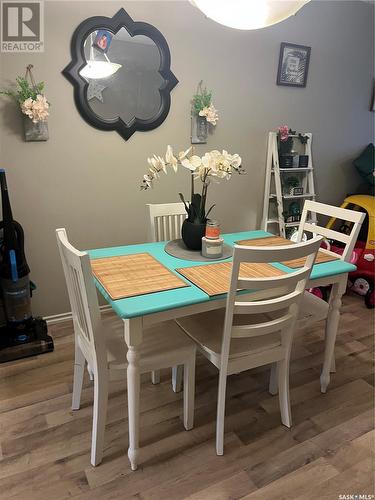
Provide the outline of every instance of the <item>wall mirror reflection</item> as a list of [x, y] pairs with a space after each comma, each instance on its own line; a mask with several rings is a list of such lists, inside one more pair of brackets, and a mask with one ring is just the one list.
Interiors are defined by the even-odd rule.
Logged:
[[83, 118], [95, 127], [106, 130], [115, 130], [127, 140], [137, 130], [144, 131], [154, 129], [162, 123], [168, 114], [170, 106], [170, 92], [178, 82], [170, 69], [170, 53], [166, 40], [156, 28], [146, 23], [133, 21], [122, 8], [113, 18], [97, 17], [88, 19], [79, 25], [72, 38], [72, 61], [62, 72], [74, 84], [76, 105]]

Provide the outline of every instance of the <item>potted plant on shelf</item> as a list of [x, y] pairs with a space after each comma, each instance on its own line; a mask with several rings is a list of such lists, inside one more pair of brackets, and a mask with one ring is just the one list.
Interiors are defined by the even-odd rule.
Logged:
[[[16, 102], [24, 116], [25, 141], [46, 141], [48, 138], [48, 132], [47, 119], [49, 115], [49, 103], [43, 93], [44, 89], [44, 82], [36, 83], [31, 72], [32, 65], [28, 65], [25, 77], [18, 76], [16, 79], [16, 85], [14, 89], [9, 89], [1, 90], [0, 94], [12, 97]], [[31, 83], [29, 83], [28, 78], [29, 76]]]
[[279, 160], [280, 168], [305, 167], [305, 169], [308, 165], [308, 156], [305, 154], [300, 155], [295, 151], [293, 149], [293, 137], [299, 140], [302, 146], [306, 146], [309, 136], [305, 134], [298, 134], [287, 125], [283, 125], [278, 128], [277, 137]]
[[[215, 204], [206, 209], [207, 195], [208, 187], [211, 181], [219, 181], [223, 179], [229, 180], [234, 172], [241, 174], [246, 173], [241, 164], [241, 157], [237, 154], [231, 154], [224, 150], [222, 152], [215, 150], [205, 153], [202, 157], [192, 154], [192, 148], [180, 153], [176, 157], [171, 146], [168, 146], [165, 158], [155, 155], [147, 160], [149, 165], [149, 169], [148, 173], [144, 175], [141, 185], [141, 190], [146, 190], [152, 187], [154, 181], [159, 178], [161, 173], [167, 173], [167, 169], [171, 168], [176, 172], [180, 164], [190, 172], [191, 176], [191, 194], [190, 201], [186, 201], [183, 194], [179, 193], [180, 198], [184, 204], [187, 214], [187, 218], [184, 222], [182, 228], [182, 238], [188, 249], [195, 250], [200, 250], [202, 245], [202, 237], [204, 236], [206, 223], [209, 215]], [[195, 180], [201, 181], [202, 185], [200, 194], [195, 192]]]

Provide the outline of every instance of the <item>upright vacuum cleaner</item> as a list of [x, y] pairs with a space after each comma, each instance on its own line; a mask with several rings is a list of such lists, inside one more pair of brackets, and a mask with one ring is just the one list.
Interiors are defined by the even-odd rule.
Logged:
[[29, 278], [30, 269], [27, 263], [24, 251], [24, 232], [22, 226], [13, 219], [7, 186], [5, 170], [0, 168], [0, 180], [2, 204], [2, 213], [3, 219], [0, 223], [0, 288], [2, 303], [0, 307], [0, 363], [53, 351], [54, 347], [52, 338], [48, 335], [46, 321], [40, 317], [33, 318], [31, 310], [31, 301], [32, 291], [35, 287]]

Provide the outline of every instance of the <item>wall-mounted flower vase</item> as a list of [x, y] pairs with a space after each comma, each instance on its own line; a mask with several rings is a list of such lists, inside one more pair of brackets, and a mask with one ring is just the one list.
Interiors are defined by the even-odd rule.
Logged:
[[208, 125], [206, 117], [197, 115], [199, 114], [192, 113], [191, 120], [191, 144], [203, 144], [207, 143], [208, 129]]
[[200, 81], [198, 85], [196, 94], [193, 97], [192, 102], [191, 125], [191, 144], [205, 144], [207, 140], [209, 125], [216, 126], [218, 119], [218, 113], [212, 103], [212, 92], [208, 92], [207, 89], [202, 87], [203, 81]]
[[25, 142], [46, 141], [49, 139], [48, 125], [46, 121], [34, 123], [28, 116], [24, 116], [23, 119], [25, 138]]
[[47, 119], [49, 115], [49, 103], [44, 94], [44, 82], [36, 83], [32, 73], [33, 65], [29, 64], [26, 69], [25, 77], [18, 76], [16, 79], [16, 85], [10, 89], [0, 90], [0, 95], [4, 95], [13, 98], [17, 106], [23, 114], [23, 119], [25, 138], [26, 142], [33, 141], [47, 141], [49, 137], [48, 130]]

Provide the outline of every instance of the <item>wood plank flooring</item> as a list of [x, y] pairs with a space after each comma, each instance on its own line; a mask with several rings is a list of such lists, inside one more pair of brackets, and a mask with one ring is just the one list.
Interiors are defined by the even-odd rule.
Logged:
[[73, 339], [71, 321], [49, 327], [55, 342], [55, 352], [36, 357], [0, 365], [0, 499], [44, 500], [73, 498], [79, 500], [87, 499], [196, 500], [274, 500], [289, 499], [304, 500], [336, 500], [341, 495], [374, 495], [374, 489], [374, 316], [359, 296], [347, 295], [344, 300], [336, 351], [337, 373], [333, 375], [329, 391], [324, 395], [320, 394], [319, 379], [323, 349], [323, 324], [319, 323], [298, 333], [294, 344], [291, 371], [291, 392], [293, 427], [290, 431], [281, 425], [277, 398], [267, 393], [269, 370], [259, 369], [230, 377], [228, 390], [225, 444], [225, 456], [217, 457], [215, 453], [215, 427], [217, 372], [205, 359], [199, 357], [197, 361], [195, 428], [187, 433], [182, 426], [182, 394], [174, 394], [170, 387], [170, 371], [163, 371], [161, 384], [153, 386], [148, 375], [143, 377], [141, 401], [141, 419], [142, 465], [138, 471], [131, 472], [126, 454], [128, 444], [125, 382], [121, 381], [111, 383], [104, 461], [98, 468], [91, 468], [89, 457], [93, 388], [86, 376], [81, 409], [74, 412], [70, 410], [73, 362]]

